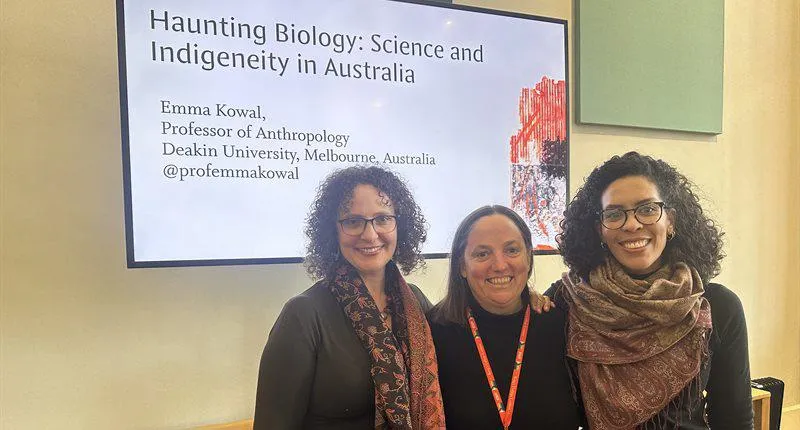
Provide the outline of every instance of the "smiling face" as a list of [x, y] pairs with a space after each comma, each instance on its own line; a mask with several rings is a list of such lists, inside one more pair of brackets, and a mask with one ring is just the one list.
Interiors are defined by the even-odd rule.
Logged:
[[512, 220], [502, 214], [494, 214], [484, 217], [475, 222], [468, 236], [461, 267], [461, 274], [467, 281], [473, 296], [484, 309], [492, 313], [502, 315], [515, 313], [522, 308], [521, 294], [527, 283], [531, 263], [530, 252], [526, 247], [521, 233]]
[[[397, 243], [397, 230], [386, 233], [376, 233], [373, 223], [367, 223], [362, 233], [357, 236], [351, 236], [344, 233], [340, 224], [337, 223], [339, 245], [342, 256], [355, 268], [363, 278], [378, 276], [382, 275], [386, 265], [391, 259], [394, 254]], [[392, 202], [388, 197], [372, 185], [360, 184], [354, 188], [351, 199], [339, 214], [339, 220], [354, 218], [372, 219], [381, 215], [396, 215]]]
[[[627, 213], [627, 219], [621, 228], [613, 230], [607, 228], [600, 223], [599, 227], [601, 239], [607, 246], [612, 255], [618, 260], [629, 274], [642, 275], [652, 273], [662, 265], [662, 255], [667, 243], [667, 234], [674, 230], [672, 210], [664, 209], [664, 213], [658, 221], [650, 225], [644, 225], [637, 220], [632, 211]], [[606, 188], [601, 197], [601, 201], [603, 210], [618, 208], [625, 210], [632, 209], [644, 203], [662, 201], [661, 197], [655, 184], [645, 177], [641, 176], [631, 176], [617, 179]]]

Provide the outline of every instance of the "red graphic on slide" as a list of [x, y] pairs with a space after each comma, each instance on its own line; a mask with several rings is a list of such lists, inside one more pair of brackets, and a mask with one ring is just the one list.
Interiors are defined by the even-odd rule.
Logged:
[[565, 81], [556, 81], [543, 77], [540, 83], [534, 88], [523, 88], [519, 100], [519, 116], [522, 127], [515, 136], [511, 136], [511, 163], [531, 163], [531, 145], [535, 148], [535, 157], [542, 163], [544, 159], [544, 142], [566, 142], [566, 96]]
[[555, 237], [558, 232], [559, 223], [566, 206], [566, 183], [568, 150], [567, 133], [567, 115], [566, 84], [564, 80], [557, 81], [543, 76], [541, 81], [532, 88], [522, 88], [519, 100], [519, 111], [520, 129], [510, 138], [511, 196], [512, 208], [526, 220], [533, 233], [534, 246], [540, 250], [554, 250], [556, 246]]

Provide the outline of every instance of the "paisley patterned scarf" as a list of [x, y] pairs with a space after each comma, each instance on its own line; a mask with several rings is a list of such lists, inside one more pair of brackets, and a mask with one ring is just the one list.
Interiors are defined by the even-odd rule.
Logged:
[[337, 268], [329, 279], [328, 285], [333, 295], [344, 311], [371, 360], [371, 375], [374, 383], [375, 401], [375, 428], [412, 430], [445, 429], [444, 412], [438, 377], [438, 370], [435, 351], [429, 327], [419, 302], [394, 263], [390, 262], [386, 268], [386, 283], [387, 305], [391, 314], [393, 330], [384, 322], [375, 303], [357, 272], [351, 265], [344, 263]]
[[[708, 355], [708, 339], [711, 329], [711, 311], [708, 301], [702, 297], [704, 287], [698, 273], [683, 263], [666, 265], [643, 280], [632, 279], [615, 259], [609, 257], [606, 263], [591, 271], [588, 283], [565, 274], [562, 279], [569, 310], [567, 341], [567, 355], [577, 360], [581, 391], [590, 427], [595, 430], [637, 428], [656, 416], [685, 389], [689, 390]], [[689, 397], [699, 399], [700, 392], [696, 392]]]

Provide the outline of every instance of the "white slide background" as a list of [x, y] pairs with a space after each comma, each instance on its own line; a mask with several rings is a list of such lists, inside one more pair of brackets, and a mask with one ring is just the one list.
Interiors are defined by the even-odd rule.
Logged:
[[[393, 169], [407, 180], [430, 225], [425, 253], [447, 253], [457, 222], [478, 206], [491, 203], [510, 204], [509, 139], [519, 128], [519, 89], [534, 86], [543, 76], [565, 80], [564, 23], [392, 1], [361, 0], [169, 1], [127, 1], [124, 6], [123, 97], [123, 117], [127, 119], [126, 156], [129, 218], [134, 262], [251, 259], [280, 259], [303, 257], [305, 242], [303, 223], [319, 182], [331, 171], [351, 164], [308, 159], [306, 151], [332, 151], [338, 155], [374, 154], [380, 165]], [[282, 75], [270, 69], [214, 66], [161, 60], [160, 47], [185, 48], [189, 44], [191, 50], [266, 55], [283, 58], [287, 65]], [[357, 37], [352, 52], [336, 53], [332, 47], [278, 41], [276, 24], [294, 25], [296, 29]], [[328, 61], [345, 64], [365, 64], [392, 68], [396, 64], [414, 72], [414, 82], [342, 77], [325, 72]], [[382, 38], [443, 45], [443, 59], [372, 51], [371, 36], [377, 34]], [[278, 130], [285, 127], [287, 131], [347, 135], [347, 145], [256, 138], [257, 130]], [[212, 169], [240, 169], [253, 172], [283, 171], [298, 175], [297, 179], [213, 177]], [[294, 154], [292, 160], [226, 157], [223, 146]], [[223, 19], [230, 23], [264, 27], [264, 39], [223, 36], [219, 22]], [[231, 138], [174, 134], [173, 129], [192, 126], [231, 129]], [[219, 35], [173, 31], [178, 20], [195, 30], [198, 20], [217, 21]], [[436, 164], [383, 164], [386, 154], [432, 157]], [[230, 108], [260, 110], [261, 118], [217, 116], [218, 103]], [[483, 50], [481, 62], [450, 59], [452, 47]], [[208, 148], [204, 155], [178, 155], [171, 146]], [[316, 62], [316, 73], [302, 73], [297, 66], [298, 57]], [[209, 115], [164, 113], [189, 107], [208, 107]], [[167, 12], [169, 31], [162, 22], [151, 22], [151, 14], [161, 20]], [[236, 136], [250, 128], [250, 138]]]

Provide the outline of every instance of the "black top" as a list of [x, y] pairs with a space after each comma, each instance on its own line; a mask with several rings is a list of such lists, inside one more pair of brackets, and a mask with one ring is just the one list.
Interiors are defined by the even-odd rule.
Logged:
[[[565, 312], [559, 308], [541, 315], [532, 312], [524, 355], [511, 429], [577, 429], [581, 422], [581, 413], [575, 401], [565, 360]], [[497, 408], [493, 398], [469, 327], [456, 324], [442, 324], [431, 321], [430, 325], [437, 354], [447, 430], [497, 429], [502, 427]], [[507, 399], [517, 346], [525, 310], [510, 316], [493, 315], [472, 302], [473, 313], [504, 403]]]
[[[711, 283], [706, 286], [703, 296], [709, 301], [712, 318], [712, 331], [709, 341], [710, 358], [701, 370], [699, 381], [701, 390], [705, 390], [708, 395], [693, 407], [686, 397], [685, 390], [680, 401], [670, 403], [664, 411], [666, 420], [663, 428], [675, 428], [689, 430], [705, 429], [736, 430], [753, 428], [753, 415], [750, 380], [747, 332], [745, 317], [741, 302], [734, 292], [719, 284]], [[561, 281], [553, 284], [544, 294], [553, 298], [559, 309], [566, 309], [567, 305], [560, 293]], [[575, 370], [576, 364], [572, 359], [568, 359], [569, 366]]]
[[[288, 301], [273, 326], [261, 358], [255, 407], [254, 430], [334, 429], [339, 430], [365, 430], [374, 428], [374, 399], [373, 384], [370, 372], [370, 358], [347, 318], [325, 283], [320, 282]], [[425, 313], [432, 305], [416, 286], [410, 286]]]

